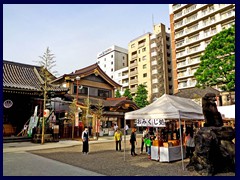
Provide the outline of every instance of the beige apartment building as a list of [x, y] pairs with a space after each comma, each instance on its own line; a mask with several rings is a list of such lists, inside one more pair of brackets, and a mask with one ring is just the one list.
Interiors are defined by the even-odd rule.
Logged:
[[140, 83], [146, 85], [148, 93], [148, 101], [152, 102], [156, 98], [160, 97], [162, 94], [166, 93], [168, 94], [172, 92], [169, 88], [169, 86], [171, 90], [171, 80], [172, 74], [171, 76], [170, 42], [170, 37], [168, 33], [168, 36], [165, 29], [165, 25], [161, 24], [157, 24], [159, 25], [154, 25], [154, 33], [149, 33], [151, 32], [146, 33], [139, 37], [134, 39], [128, 44], [129, 78], [129, 88], [133, 96], [137, 95], [136, 94], [137, 88]]
[[231, 27], [232, 24], [235, 24], [235, 4], [169, 4], [170, 16], [171, 41], [172, 53], [173, 81], [174, 94], [184, 89], [191, 88], [195, 87], [196, 81], [194, 77], [194, 74], [198, 67], [200, 62], [200, 56], [203, 54], [206, 47], [210, 42], [212, 37], [224, 29]]

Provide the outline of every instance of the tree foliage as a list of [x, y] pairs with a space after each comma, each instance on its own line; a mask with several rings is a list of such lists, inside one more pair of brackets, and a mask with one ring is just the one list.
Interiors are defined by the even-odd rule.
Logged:
[[145, 85], [141, 84], [140, 84], [137, 89], [136, 96], [134, 99], [134, 101], [137, 105], [137, 106], [141, 108], [144, 107], [150, 103], [147, 101], [147, 98], [148, 92]]
[[115, 95], [116, 98], [120, 98], [121, 96], [120, 92], [117, 88]]
[[[43, 112], [46, 108], [46, 101], [48, 97], [48, 91], [49, 93], [48, 85], [51, 83], [49, 82], [55, 78], [52, 74], [51, 72], [53, 67], [56, 66], [56, 61], [53, 59], [55, 58], [54, 54], [52, 54], [48, 46], [47, 49], [43, 56], [39, 56], [41, 60], [37, 61], [36, 61], [41, 67], [40, 71], [39, 73], [43, 80], [43, 86], [42, 84], [43, 94], [44, 101], [43, 104]], [[42, 131], [42, 138], [41, 143], [44, 144], [44, 133], [45, 129], [44, 125], [45, 123], [45, 119], [43, 116]], [[43, 113], [44, 115], [44, 112]]]
[[235, 25], [232, 27], [222, 31], [214, 36], [209, 44], [206, 48], [204, 53], [200, 59], [201, 61], [199, 67], [194, 74], [197, 81], [196, 87], [209, 87], [213, 86], [218, 85], [218, 87], [225, 91], [235, 91]]
[[129, 88], [128, 88], [126, 89], [125, 90], [123, 96], [129, 98], [127, 99], [131, 100], [134, 98], [132, 96]]

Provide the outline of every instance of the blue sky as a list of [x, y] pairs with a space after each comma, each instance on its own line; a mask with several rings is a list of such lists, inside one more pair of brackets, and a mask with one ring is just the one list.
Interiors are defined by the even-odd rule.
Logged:
[[127, 48], [130, 41], [147, 32], [153, 32], [152, 23], [162, 23], [169, 27], [169, 8], [168, 4], [83, 4], [64, 4], [60, 5], [54, 4], [3, 4], [3, 59], [6, 60], [36, 65], [36, 61], [40, 61], [39, 55], [42, 56], [48, 46], [52, 52], [56, 56], [55, 60], [57, 65], [54, 69], [61, 75], [72, 72], [78, 69], [83, 68], [89, 65], [96, 63], [97, 54], [106, 49], [112, 45], [116, 45], [125, 48]]

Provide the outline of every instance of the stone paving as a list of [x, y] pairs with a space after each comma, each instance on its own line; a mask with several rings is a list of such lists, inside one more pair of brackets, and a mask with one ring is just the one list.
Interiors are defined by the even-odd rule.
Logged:
[[[84, 155], [81, 153], [82, 149], [82, 143], [74, 144], [73, 146], [53, 148], [49, 149], [39, 150], [32, 150], [29, 152], [37, 155], [51, 159], [64, 163], [91, 171], [101, 174], [109, 176], [200, 176], [198, 173], [185, 170], [183, 170], [181, 161], [172, 162], [166, 163], [161, 163], [157, 161], [151, 160], [148, 159], [147, 154], [140, 155], [139, 153], [140, 149], [140, 138], [138, 138], [138, 143], [136, 151], [139, 155], [138, 156], [132, 157], [130, 154], [130, 145], [126, 142], [125, 156], [123, 151], [124, 147], [124, 142], [122, 145], [122, 151], [115, 152], [115, 144], [111, 136], [110, 138], [103, 140], [102, 138], [98, 141], [90, 141], [90, 151], [89, 155]], [[214, 176], [235, 176], [235, 173], [229, 172], [231, 173], [225, 173], [217, 174]], [[184, 166], [188, 165], [189, 159], [184, 159]]]

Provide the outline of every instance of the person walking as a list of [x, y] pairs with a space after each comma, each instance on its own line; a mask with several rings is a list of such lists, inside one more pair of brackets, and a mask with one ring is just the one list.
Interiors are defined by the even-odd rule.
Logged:
[[88, 129], [86, 126], [83, 132], [82, 131], [82, 135], [83, 149], [82, 150], [83, 154], [88, 154], [89, 150], [89, 136]]
[[113, 128], [114, 128], [115, 133], [116, 132], [118, 128], [118, 127], [117, 123], [115, 123]]
[[148, 151], [147, 147], [144, 141], [145, 138], [149, 138], [148, 129], [147, 127], [143, 132], [143, 134], [141, 140], [141, 153], [140, 151], [141, 155], [143, 152], [144, 144], [145, 144], [146, 152], [148, 152]]
[[136, 136], [136, 132], [135, 134], [136, 130], [134, 127], [132, 130], [132, 132], [130, 136], [131, 151], [131, 155], [134, 156], [138, 155], [135, 153], [135, 143], [137, 146]]
[[128, 131], [129, 127], [126, 123], [124, 130], [125, 130], [125, 134], [128, 135]]
[[187, 157], [191, 158], [193, 155], [193, 153], [195, 149], [195, 145], [193, 136], [193, 132], [187, 132], [185, 140], [186, 148], [186, 158], [189, 158]]
[[122, 137], [122, 133], [119, 128], [118, 128], [114, 135], [114, 137], [116, 145], [116, 151], [119, 151], [117, 150], [121, 151], [121, 145]]

